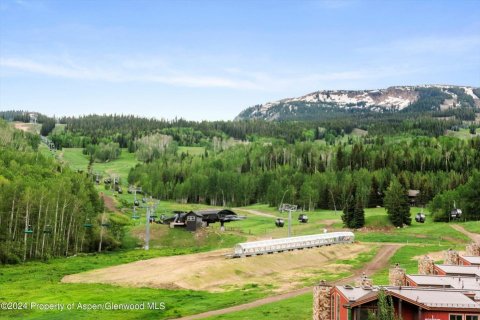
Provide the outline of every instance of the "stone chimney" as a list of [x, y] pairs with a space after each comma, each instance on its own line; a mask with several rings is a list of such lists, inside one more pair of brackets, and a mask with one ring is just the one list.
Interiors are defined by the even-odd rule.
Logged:
[[457, 251], [450, 249], [446, 251], [445, 250], [444, 263], [444, 264], [451, 265], [458, 265], [459, 263], [459, 255]]
[[434, 260], [427, 255], [424, 256], [424, 257], [418, 260], [418, 274], [423, 275], [430, 275], [434, 274]]
[[369, 287], [373, 286], [373, 281], [372, 279], [367, 277], [367, 276], [364, 271], [361, 277], [356, 279], [355, 282], [355, 286], [364, 287]]
[[466, 256], [480, 256], [480, 243], [476, 242], [472, 242], [466, 246]]
[[394, 286], [404, 286], [405, 284], [406, 270], [400, 267], [398, 263], [392, 268], [390, 268], [389, 273], [389, 285]]
[[313, 287], [313, 320], [318, 320], [331, 319], [331, 301], [330, 303], [331, 296], [332, 286], [328, 285], [323, 279], [318, 286]]

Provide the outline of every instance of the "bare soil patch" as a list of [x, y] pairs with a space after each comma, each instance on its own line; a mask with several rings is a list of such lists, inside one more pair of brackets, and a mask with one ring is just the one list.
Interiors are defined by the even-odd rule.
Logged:
[[278, 292], [283, 292], [295, 289], [304, 285], [302, 279], [314, 277], [320, 273], [338, 273], [351, 271], [351, 266], [337, 263], [338, 259], [353, 259], [361, 253], [370, 251], [371, 246], [363, 244], [352, 244], [348, 245], [339, 245], [246, 258], [232, 259], [226, 259], [224, 254], [231, 253], [230, 249], [220, 250], [204, 253], [159, 258], [141, 261], [63, 277], [62, 282], [75, 283], [98, 283], [115, 284], [123, 286], [160, 288], [178, 288], [219, 292], [227, 290], [241, 288], [248, 284], [269, 285], [273, 284]]
[[104, 194], [101, 195], [101, 196], [104, 202], [105, 206], [105, 207], [107, 210], [108, 211], [113, 212], [117, 211], [116, 207], [116, 203], [114, 199], [111, 197]]

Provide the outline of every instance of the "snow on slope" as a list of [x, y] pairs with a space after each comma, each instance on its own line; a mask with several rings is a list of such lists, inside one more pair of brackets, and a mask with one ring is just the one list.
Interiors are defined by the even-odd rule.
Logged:
[[393, 110], [398, 111], [406, 108], [419, 99], [419, 88], [437, 88], [451, 96], [452, 99], [446, 102], [442, 107], [447, 108], [454, 107], [457, 100], [457, 96], [454, 92], [450, 91], [453, 88], [462, 89], [465, 93], [473, 98], [477, 106], [480, 105], [480, 98], [475, 95], [472, 87], [458, 87], [446, 85], [424, 85], [420, 86], [402, 86], [390, 87], [386, 89], [370, 90], [327, 90], [314, 92], [297, 98], [289, 98], [267, 103], [249, 108], [240, 113], [236, 119], [253, 118], [261, 118], [269, 120], [274, 120], [280, 117], [280, 112], [293, 112], [298, 111], [302, 108], [319, 107], [350, 109], [363, 109], [381, 112], [388, 110]]

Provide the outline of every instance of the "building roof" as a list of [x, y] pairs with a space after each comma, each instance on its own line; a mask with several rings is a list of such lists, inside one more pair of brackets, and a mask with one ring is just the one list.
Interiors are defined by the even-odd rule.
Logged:
[[480, 265], [480, 256], [461, 256], [460, 258], [472, 264], [473, 265]]
[[353, 241], [355, 235], [351, 232], [332, 232], [330, 233], [326, 233], [310, 235], [282, 238], [273, 239], [269, 240], [264, 240], [241, 243], [237, 244], [236, 247], [240, 247], [244, 249], [244, 250], [252, 248], [262, 248], [268, 246], [284, 244], [298, 243], [309, 242], [307, 241], [326, 240], [333, 239], [338, 237], [342, 237]]
[[414, 197], [418, 196], [418, 195], [420, 192], [420, 190], [408, 190], [408, 196], [410, 197]]
[[467, 290], [475, 294], [475, 300], [480, 300], [480, 277], [462, 276], [452, 276], [430, 275], [406, 275], [407, 279], [411, 280], [419, 286], [424, 287], [438, 287], [447, 288], [462, 289]]
[[[438, 288], [408, 287], [383, 287], [389, 295], [391, 295], [409, 303], [419, 306], [427, 310], [460, 310], [475, 311], [480, 310], [480, 304], [468, 297], [469, 291], [465, 290]], [[377, 299], [378, 289], [374, 289], [374, 290], [360, 298], [351, 304], [351, 307], [355, 307]]]
[[427, 309], [447, 308], [452, 309], [469, 309], [478, 310], [480, 309], [480, 305], [467, 296], [465, 295], [466, 291], [427, 288], [398, 287], [396, 288], [388, 288], [388, 292], [398, 297], [413, 303], [413, 304], [420, 305]]
[[221, 214], [236, 215], [236, 213], [228, 209], [209, 209], [207, 210], [196, 210], [195, 212], [202, 215], [206, 215]]
[[448, 275], [463, 275], [476, 276], [480, 277], [480, 266], [470, 266], [454, 265], [436, 264], [435, 267], [443, 271]]
[[343, 285], [345, 286], [338, 286], [336, 287], [339, 292], [346, 298], [350, 301], [356, 301], [363, 298], [372, 293], [372, 291], [378, 291], [378, 287], [359, 287], [357, 286], [355, 287], [347, 285]]

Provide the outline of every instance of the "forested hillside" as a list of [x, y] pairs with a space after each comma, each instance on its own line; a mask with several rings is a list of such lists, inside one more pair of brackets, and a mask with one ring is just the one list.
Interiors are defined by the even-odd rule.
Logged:
[[[317, 208], [344, 209], [353, 191], [365, 207], [383, 205], [383, 197], [391, 182], [399, 180], [405, 193], [409, 188], [422, 190], [417, 204], [426, 205], [436, 195], [465, 183], [471, 174], [480, 168], [480, 137], [467, 141], [449, 137], [431, 138], [424, 137], [399, 141], [378, 137], [350, 141], [334, 146], [313, 142], [301, 142], [293, 144], [282, 142], [261, 142], [238, 145], [220, 152], [207, 152], [201, 157], [194, 157], [183, 154], [167, 154], [152, 163], [138, 166], [130, 173], [129, 182], [141, 185], [149, 192], [159, 197], [185, 202], [196, 202], [217, 205], [239, 206], [262, 202], [277, 206], [282, 202], [295, 203], [307, 210]], [[467, 216], [478, 218], [478, 211], [472, 210], [466, 212]], [[438, 212], [441, 216], [447, 212]]]
[[[113, 142], [118, 143], [120, 148], [127, 148], [131, 152], [136, 150], [136, 141], [144, 136], [155, 134], [169, 135], [179, 146], [210, 146], [213, 138], [243, 140], [254, 141], [262, 137], [267, 137], [284, 140], [289, 143], [319, 139], [332, 138], [351, 133], [354, 128], [359, 128], [370, 131], [371, 135], [407, 133], [430, 136], [439, 136], [444, 134], [446, 130], [460, 126], [463, 120], [475, 119], [475, 111], [459, 109], [451, 111], [439, 112], [424, 115], [403, 113], [389, 114], [369, 113], [361, 114], [351, 111], [332, 112], [331, 116], [322, 120], [273, 122], [261, 120], [235, 121], [206, 121], [198, 122], [179, 119], [175, 120], [161, 120], [119, 115], [89, 116], [59, 119], [59, 123], [65, 124], [65, 129], [59, 132], [53, 132], [50, 137], [57, 148], [83, 147]], [[435, 117], [447, 117], [452, 118], [439, 120]]]
[[[103, 204], [100, 199], [90, 180], [84, 175], [72, 171], [67, 167], [63, 167], [52, 158], [44, 155], [38, 151], [39, 137], [13, 129], [10, 125], [0, 120], [0, 263], [12, 263], [33, 258], [40, 259], [45, 259], [52, 256], [68, 256], [82, 251], [86, 252], [95, 250], [98, 242], [98, 228], [84, 228], [85, 221], [94, 221], [103, 209]], [[109, 240], [107, 235], [106, 246], [108, 247]]]

